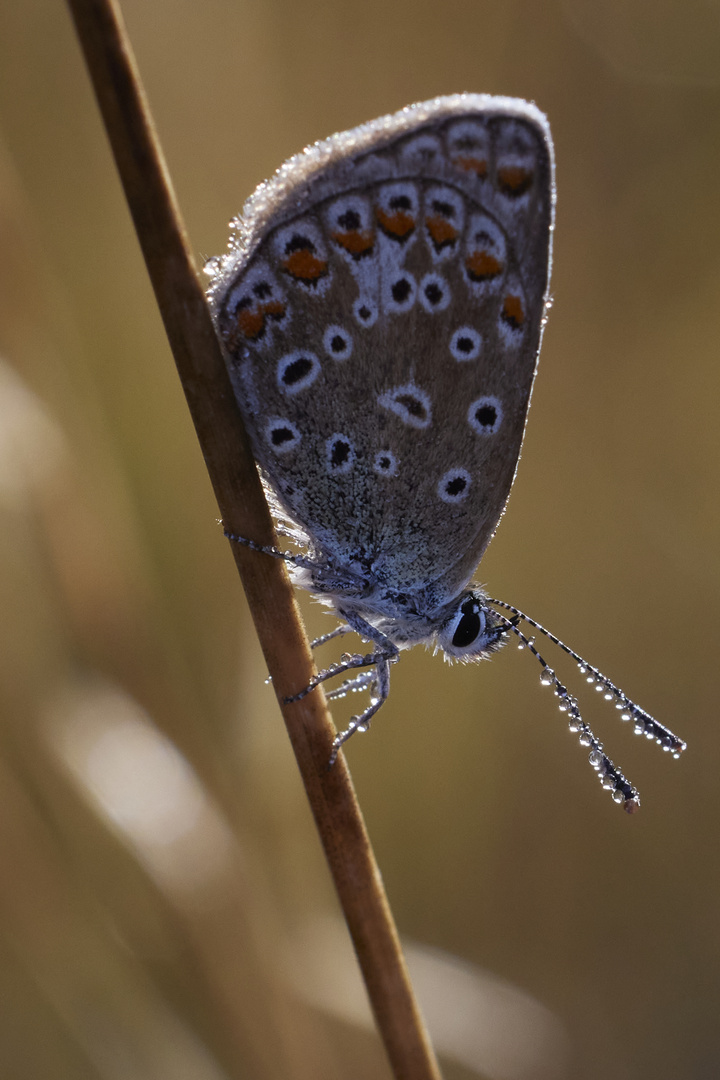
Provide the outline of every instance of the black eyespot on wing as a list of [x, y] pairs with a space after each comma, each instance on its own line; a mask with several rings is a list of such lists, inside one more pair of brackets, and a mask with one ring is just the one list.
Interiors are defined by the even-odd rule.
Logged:
[[497, 419], [497, 411], [493, 404], [484, 404], [476, 409], [475, 416], [478, 423], [483, 427], [493, 427]]
[[392, 452], [386, 450], [380, 451], [376, 454], [373, 465], [373, 469], [378, 475], [391, 477], [397, 473], [398, 465], [397, 460]]
[[500, 428], [503, 417], [503, 408], [499, 399], [492, 395], [488, 395], [477, 399], [471, 403], [468, 412], [468, 421], [472, 429], [481, 436], [493, 436]]
[[455, 209], [449, 202], [439, 199], [433, 200], [431, 205], [432, 209], [435, 213], [438, 213], [447, 218], [452, 218], [455, 214]]
[[300, 233], [294, 233], [285, 246], [285, 251], [287, 255], [297, 251], [303, 251], [316, 252], [316, 247], [310, 238]]
[[328, 472], [332, 475], [344, 474], [349, 472], [353, 467], [356, 456], [355, 450], [351, 440], [345, 435], [341, 433], [336, 433], [326, 441], [326, 463]]
[[338, 217], [337, 222], [342, 229], [347, 231], [360, 229], [361, 224], [361, 219], [359, 213], [353, 209], [348, 209]]
[[406, 410], [409, 415], [419, 421], [426, 422], [428, 419], [428, 409], [424, 402], [417, 396], [409, 392], [395, 394], [395, 401]]
[[345, 464], [348, 459], [350, 451], [348, 444], [338, 440], [334, 444], [330, 460], [331, 465], [335, 468], [338, 468]]
[[301, 356], [285, 366], [282, 375], [282, 382], [289, 387], [295, 385], [309, 374], [313, 368], [313, 362], [309, 357]]
[[279, 418], [275, 418], [268, 421], [265, 431], [266, 438], [275, 453], [280, 454], [288, 453], [297, 447], [301, 440], [301, 435], [296, 426], [289, 421]]
[[278, 447], [292, 441], [295, 437], [295, 432], [288, 427], [275, 426], [270, 433], [270, 439], [274, 447]]
[[405, 278], [399, 278], [392, 284], [391, 291], [392, 297], [395, 302], [399, 304], [404, 302], [407, 299], [411, 292], [411, 283]]
[[280, 358], [277, 367], [277, 378], [279, 387], [284, 393], [293, 396], [311, 386], [321, 373], [321, 366], [317, 358], [313, 353], [297, 350]]
[[464, 477], [458, 476], [447, 482], [445, 489], [448, 495], [455, 497], [461, 494], [467, 485], [467, 481]]

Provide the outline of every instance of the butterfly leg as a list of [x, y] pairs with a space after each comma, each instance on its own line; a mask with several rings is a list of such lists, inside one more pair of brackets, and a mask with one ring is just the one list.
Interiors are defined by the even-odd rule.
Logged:
[[349, 693], [358, 692], [374, 685], [376, 678], [374, 671], [367, 671], [345, 681], [337, 688], [327, 693], [326, 696], [328, 700], [336, 700], [344, 697]]
[[328, 768], [333, 766], [341, 748], [354, 733], [367, 731], [372, 718], [385, 702], [389, 694], [390, 682], [390, 663], [397, 657], [395, 656], [377, 661], [372, 680], [374, 693], [370, 704], [361, 714], [352, 717], [347, 728], [336, 736], [329, 761]]
[[327, 680], [352, 669], [362, 667], [372, 667], [378, 665], [382, 662], [391, 662], [396, 660], [398, 649], [390, 643], [391, 653], [384, 650], [366, 654], [344, 654], [340, 661], [319, 672], [302, 691], [283, 699], [286, 704], [292, 703], [302, 699], [319, 685]]
[[233, 543], [237, 543], [247, 547], [254, 551], [270, 555], [287, 562], [294, 566], [312, 570], [322, 569], [323, 565], [300, 554], [281, 550], [273, 546], [260, 544], [249, 539], [230, 532], [224, 528], [224, 536]]
[[312, 650], [339, 636], [352, 632], [352, 627], [345, 623], [341, 623], [331, 631], [323, 635], [312, 640], [310, 644]]
[[354, 732], [367, 730], [371, 718], [379, 709], [388, 697], [390, 680], [390, 664], [396, 662], [400, 651], [393, 642], [355, 612], [338, 609], [340, 615], [347, 620], [322, 640], [326, 640], [352, 630], [380, 647], [375, 652], [366, 654], [345, 654], [339, 662], [318, 673], [306, 688], [297, 694], [284, 700], [289, 703], [302, 699], [318, 685], [328, 679], [354, 668], [371, 667], [374, 671], [362, 673], [345, 681], [337, 690], [330, 693], [329, 698], [343, 697], [347, 692], [370, 687], [373, 696], [370, 705], [360, 714], [351, 718], [348, 728], [338, 735], [334, 743], [329, 765], [334, 763], [340, 748]]

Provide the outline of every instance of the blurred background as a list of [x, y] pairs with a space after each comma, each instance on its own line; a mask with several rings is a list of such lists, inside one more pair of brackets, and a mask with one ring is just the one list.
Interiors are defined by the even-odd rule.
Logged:
[[[632, 734], [597, 694], [584, 693], [585, 713], [612, 757], [642, 792], [642, 812], [629, 819], [601, 789], [529, 656], [510, 647], [484, 666], [453, 669], [417, 648], [394, 669], [391, 699], [368, 736], [351, 741], [347, 757], [447, 1080], [651, 1080], [706, 1080], [720, 1074], [718, 599], [720, 448], [720, 5], [707, 0], [399, 1], [124, 0], [123, 10], [198, 262], [225, 249], [228, 222], [257, 183], [307, 143], [414, 101], [464, 89], [532, 98], [550, 117], [556, 145], [559, 195], [551, 312], [517, 485], [479, 575], [493, 593], [539, 618], [690, 744], [680, 763]], [[0, 1072], [5, 1080], [297, 1080], [390, 1076], [367, 1013], [331, 885], [247, 612], [66, 9], [60, 0], [29, 0], [0, 7]], [[316, 604], [301, 598], [311, 634], [331, 626]], [[579, 693], [581, 679], [547, 648], [548, 657]]]

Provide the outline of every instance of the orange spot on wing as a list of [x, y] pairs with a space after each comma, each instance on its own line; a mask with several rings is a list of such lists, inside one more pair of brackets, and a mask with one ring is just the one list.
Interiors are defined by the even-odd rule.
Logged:
[[386, 213], [382, 208], [378, 208], [376, 214], [378, 221], [384, 232], [396, 239], [403, 240], [412, 233], [415, 227], [415, 219], [411, 214], [404, 211], [398, 210], [391, 213]]
[[286, 305], [282, 302], [278, 300], [274, 300], [261, 305], [261, 309], [266, 317], [278, 320], [285, 314], [286, 309]]
[[352, 230], [345, 232], [337, 232], [332, 234], [332, 238], [350, 254], [355, 258], [359, 258], [370, 253], [374, 245], [374, 239], [371, 231]]
[[288, 255], [281, 263], [282, 269], [296, 279], [314, 285], [318, 280], [327, 274], [327, 262], [319, 258], [305, 247]]
[[438, 249], [452, 244], [457, 238], [459, 234], [457, 229], [444, 217], [438, 216], [436, 217], [428, 218], [426, 223], [428, 231], [435, 247]]
[[515, 196], [519, 196], [525, 193], [531, 186], [533, 179], [533, 171], [520, 166], [506, 166], [508, 167], [498, 168], [497, 174], [499, 186], [508, 194]]
[[469, 277], [474, 281], [482, 281], [490, 279], [496, 276], [502, 272], [503, 267], [501, 263], [497, 258], [487, 251], [475, 251], [465, 259], [465, 264]]
[[[273, 300], [266, 303], [261, 303], [253, 308], [245, 307], [238, 311], [236, 315], [236, 324], [237, 332], [244, 337], [251, 340], [256, 340], [262, 337], [268, 319], [280, 320], [286, 312], [285, 304], [277, 300]], [[231, 346], [235, 343], [231, 341]]]
[[455, 165], [459, 168], [469, 172], [473, 172], [480, 178], [484, 178], [487, 174], [487, 159], [466, 155], [457, 155], [453, 160]]
[[513, 328], [518, 329], [523, 326], [525, 319], [525, 315], [521, 296], [509, 294], [504, 299], [502, 311], [502, 318]]

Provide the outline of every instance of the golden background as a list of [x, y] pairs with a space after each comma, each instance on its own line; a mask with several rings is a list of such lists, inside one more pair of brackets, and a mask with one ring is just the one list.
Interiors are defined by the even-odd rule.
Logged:
[[[625, 0], [386, 2], [126, 0], [123, 11], [198, 261], [225, 248], [228, 223], [256, 184], [305, 144], [417, 100], [465, 89], [534, 99], [550, 118], [557, 154], [558, 209], [551, 311], [519, 474], [506, 516], [477, 576], [492, 590], [545, 623], [690, 744], [680, 763], [636, 737], [591, 690], [584, 695], [586, 716], [643, 798], [642, 813], [629, 819], [601, 789], [529, 655], [509, 647], [488, 665], [452, 669], [418, 648], [394, 669], [391, 698], [368, 736], [351, 741], [348, 758], [401, 934], [418, 957], [418, 988], [450, 1080], [709, 1080], [720, 1075], [720, 923], [718, 904], [720, 354], [720, 5], [699, 0]], [[366, 1021], [329, 879], [236, 576], [67, 12], [60, 0], [24, 0], [0, 7], [0, 1073], [4, 1080], [276, 1080], [387, 1077], [385, 1058]], [[302, 598], [311, 633], [331, 626], [317, 606]], [[547, 647], [543, 652], [577, 692], [581, 678]]]

